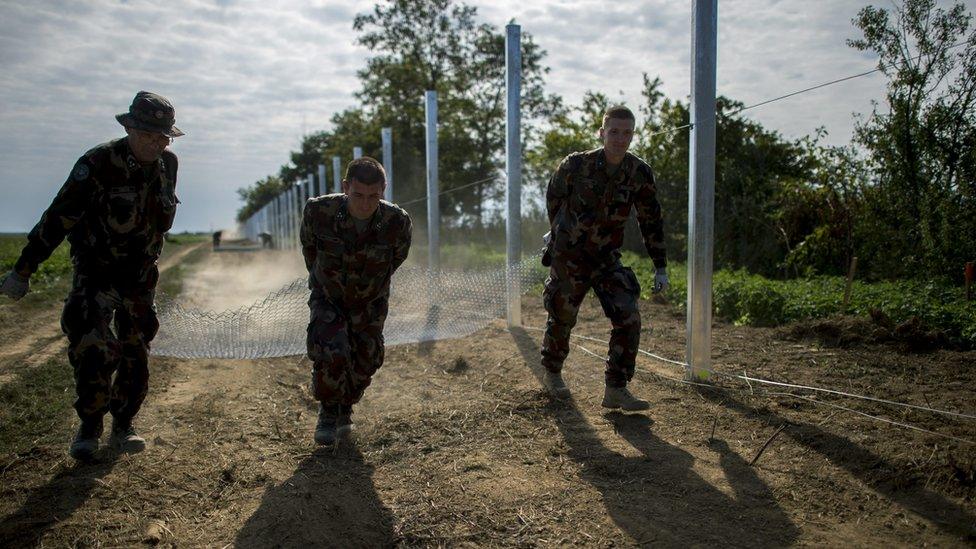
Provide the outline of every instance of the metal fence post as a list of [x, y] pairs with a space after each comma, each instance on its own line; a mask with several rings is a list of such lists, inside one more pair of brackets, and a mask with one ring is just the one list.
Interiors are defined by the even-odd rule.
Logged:
[[393, 187], [392, 144], [392, 128], [384, 127], [381, 131], [383, 163], [384, 169], [386, 173], [386, 187], [383, 198], [389, 202], [393, 202]]
[[506, 131], [507, 217], [506, 221], [507, 259], [507, 325], [512, 327], [521, 325], [521, 283], [519, 270], [521, 259], [521, 150], [520, 115], [521, 60], [520, 39], [520, 25], [510, 24], [506, 26]]
[[342, 193], [341, 184], [342, 177], [341, 168], [341, 161], [339, 156], [333, 156], [333, 164], [334, 184], [333, 193]]
[[688, 378], [707, 379], [711, 369], [712, 286], [715, 164], [716, 118], [717, 0], [693, 0], [692, 84], [689, 181], [689, 206], [686, 358], [688, 364], [686, 374]]
[[439, 221], [438, 154], [437, 115], [437, 92], [429, 89], [425, 92], [426, 138], [427, 209], [429, 256], [429, 268], [432, 275], [436, 276], [439, 270], [440, 259], [439, 240]]

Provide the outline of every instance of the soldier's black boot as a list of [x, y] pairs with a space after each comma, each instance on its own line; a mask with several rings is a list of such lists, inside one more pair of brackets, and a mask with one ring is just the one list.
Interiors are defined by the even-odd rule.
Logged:
[[113, 418], [113, 423], [109, 441], [110, 446], [118, 452], [129, 453], [138, 453], [143, 451], [146, 445], [145, 439], [137, 435], [132, 425], [132, 419]]
[[614, 387], [607, 385], [605, 389], [605, 393], [602, 405], [603, 407], [613, 409], [621, 409], [627, 411], [637, 411], [646, 410], [650, 408], [649, 402], [639, 399], [632, 395], [626, 387]]
[[543, 379], [543, 386], [549, 394], [551, 396], [558, 399], [564, 399], [570, 397], [571, 393], [569, 389], [566, 385], [562, 377], [560, 372], [554, 372], [546, 369]]
[[99, 446], [99, 439], [102, 434], [103, 428], [102, 417], [95, 419], [92, 418], [83, 420], [74, 439], [69, 448], [69, 455], [73, 458], [80, 461], [87, 461], [92, 459], [97, 451]]
[[350, 435], [354, 429], [354, 425], [351, 418], [352, 410], [352, 405], [340, 405], [339, 412], [336, 422], [336, 437], [344, 437]]
[[337, 421], [339, 413], [339, 406], [332, 404], [323, 406], [320, 402], [318, 420], [314, 435], [314, 439], [317, 444], [324, 445], [330, 445], [335, 443], [337, 436]]

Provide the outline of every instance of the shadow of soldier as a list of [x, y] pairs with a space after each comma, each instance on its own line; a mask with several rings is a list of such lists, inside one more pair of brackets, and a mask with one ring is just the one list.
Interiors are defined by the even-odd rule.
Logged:
[[915, 484], [903, 477], [903, 473], [896, 464], [843, 436], [831, 433], [811, 424], [788, 420], [771, 410], [753, 408], [730, 395], [711, 390], [701, 390], [698, 394], [746, 417], [759, 418], [771, 424], [790, 424], [781, 434], [789, 437], [796, 443], [816, 452], [825, 457], [833, 464], [846, 470], [871, 489], [908, 510], [932, 522], [943, 532], [969, 542], [976, 541], [976, 517], [966, 509], [942, 495]]
[[337, 448], [325, 447], [319, 448], [301, 462], [290, 478], [266, 492], [259, 507], [243, 526], [234, 543], [239, 547], [387, 547], [395, 544], [394, 519], [391, 513], [380, 500], [372, 480], [373, 467], [365, 462], [361, 453], [352, 440], [340, 444]]
[[[549, 408], [568, 447], [568, 457], [582, 466], [581, 478], [601, 492], [608, 514], [623, 532], [639, 544], [672, 545], [789, 545], [797, 539], [799, 531], [778, 504], [768, 487], [742, 459], [721, 442], [711, 447], [719, 453], [719, 465], [733, 493], [729, 496], [693, 470], [694, 457], [689, 453], [658, 438], [651, 429], [652, 422], [646, 415], [606, 414], [617, 432], [642, 454], [637, 457], [627, 457], [607, 448], [571, 398], [563, 401], [552, 401]], [[512, 328], [513, 338], [526, 363], [541, 383], [543, 372], [539, 362], [539, 346], [523, 329]]]
[[58, 524], [71, 517], [90, 497], [100, 482], [115, 466], [118, 456], [115, 452], [104, 450], [97, 454], [95, 462], [77, 462], [53, 476], [45, 485], [33, 489], [25, 501], [19, 509], [0, 520], [0, 545], [7, 547], [36, 547], [40, 545], [43, 535]]

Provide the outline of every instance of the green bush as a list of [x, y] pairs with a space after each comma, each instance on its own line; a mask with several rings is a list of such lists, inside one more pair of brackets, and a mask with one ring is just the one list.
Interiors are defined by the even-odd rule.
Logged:
[[[868, 315], [871, 310], [881, 311], [896, 324], [917, 318], [925, 328], [943, 332], [951, 341], [966, 347], [976, 347], [976, 302], [964, 300], [961, 288], [944, 281], [914, 281], [910, 280], [868, 283], [855, 281], [852, 286], [851, 300], [847, 308], [842, 310], [845, 278], [840, 276], [823, 276], [786, 280], [772, 280], [742, 271], [723, 271], [713, 273], [713, 309], [716, 317], [738, 324], [761, 326], [773, 326], [804, 319], [821, 318], [837, 314]], [[668, 301], [682, 309], [686, 306], [687, 286], [687, 271], [684, 264], [671, 264], [668, 270], [672, 285], [666, 294]], [[624, 263], [633, 268], [642, 286], [642, 298], [649, 298], [653, 284], [654, 270], [650, 260], [632, 253], [624, 253]]]

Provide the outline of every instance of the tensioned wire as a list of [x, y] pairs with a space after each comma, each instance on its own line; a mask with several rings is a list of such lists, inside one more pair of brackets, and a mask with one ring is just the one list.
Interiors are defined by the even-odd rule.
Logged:
[[[742, 375], [730, 374], [724, 372], [708, 369], [707, 373], [741, 380], [748, 383], [753, 382], [775, 386], [818, 392], [840, 396], [860, 399], [888, 405], [924, 411], [965, 419], [976, 420], [976, 414], [947, 411], [924, 406], [916, 405], [856, 394], [825, 388], [769, 380]], [[682, 367], [688, 367], [687, 363], [670, 359], [654, 354], [642, 349], [638, 349], [639, 353], [662, 362]], [[608, 344], [608, 341], [581, 335], [573, 334], [572, 337], [604, 344]], [[527, 330], [544, 331], [544, 329], [535, 327], [525, 327]]]
[[[895, 421], [834, 403], [822, 401], [803, 395], [785, 392], [766, 391], [758, 394], [772, 397], [782, 397], [799, 399], [807, 401], [817, 405], [821, 405], [854, 413], [872, 420], [911, 430], [917, 431], [971, 445], [976, 445], [975, 441], [926, 429], [910, 423]], [[723, 391], [730, 391], [745, 392], [744, 389], [733, 388], [675, 378], [656, 372], [648, 372], [638, 371], [638, 373], [646, 373], [675, 383], [708, 388]], [[879, 399], [850, 394], [845, 395], [880, 402], [901, 405], [937, 413], [945, 413], [951, 415], [961, 415], [936, 409], [920, 407]], [[581, 345], [575, 344], [577, 348], [589, 355], [602, 361], [606, 359]], [[640, 350], [643, 354], [660, 358], [645, 351]], [[712, 373], [734, 377], [738, 377], [713, 371]], [[594, 338], [583, 338], [595, 341], [602, 341]], [[663, 360], [670, 363], [675, 362], [664, 358]], [[751, 391], [749, 392], [754, 395], [758, 393]], [[962, 417], [968, 417], [964, 413]]]
[[[841, 83], [873, 74], [881, 71], [887, 68], [894, 68], [896, 64], [890, 64], [886, 66], [880, 66], [871, 70], [846, 76], [794, 91], [764, 100], [721, 114], [726, 117], [735, 115], [751, 109], [777, 102], [783, 100], [806, 93]], [[685, 129], [689, 129], [694, 127], [694, 123], [690, 123], [656, 131], [646, 135], [646, 137], [651, 137], [664, 134], [669, 134]], [[968, 44], [968, 42], [959, 42], [947, 47], [945, 51], [948, 51]], [[918, 60], [925, 55], [921, 54], [908, 59], [912, 61]], [[716, 113], [715, 115], [705, 119], [717, 119], [720, 115]]]

